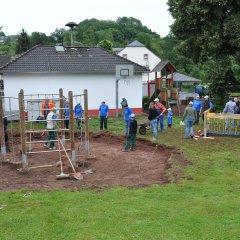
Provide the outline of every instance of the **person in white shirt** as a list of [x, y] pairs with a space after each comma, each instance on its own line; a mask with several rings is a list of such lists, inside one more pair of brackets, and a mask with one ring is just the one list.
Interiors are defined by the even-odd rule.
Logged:
[[[235, 114], [237, 109], [237, 106], [232, 97], [229, 97], [229, 101], [227, 102], [223, 111], [223, 114]], [[229, 126], [229, 119], [232, 122], [232, 128], [234, 131], [234, 119], [232, 118], [231, 120], [230, 116], [228, 120], [227, 118], [226, 121], [226, 130], [228, 130]]]
[[48, 113], [46, 121], [47, 121], [47, 130], [49, 130], [48, 135], [48, 137], [46, 141], [45, 142], [44, 147], [48, 147], [49, 142], [50, 144], [50, 145], [49, 149], [52, 150], [56, 149], [55, 145], [56, 135], [56, 131], [55, 131], [57, 126], [56, 123], [57, 116], [56, 113], [56, 109], [54, 106], [49, 113]]

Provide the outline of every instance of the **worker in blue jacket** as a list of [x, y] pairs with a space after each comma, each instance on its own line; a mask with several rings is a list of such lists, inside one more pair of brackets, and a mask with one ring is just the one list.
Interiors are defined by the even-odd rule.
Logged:
[[125, 127], [125, 134], [127, 137], [129, 133], [129, 129], [130, 119], [131, 121], [130, 115], [134, 113], [133, 112], [132, 109], [128, 107], [128, 104], [125, 104], [124, 107], [124, 111]]
[[82, 106], [80, 102], [78, 102], [74, 108], [74, 112], [77, 124], [77, 128], [80, 129], [81, 127], [81, 125], [83, 121], [83, 111], [84, 113]]
[[103, 126], [106, 131], [107, 129], [107, 121], [109, 110], [108, 104], [107, 106], [104, 99], [101, 103], [101, 104], [99, 108], [100, 125], [100, 130], [103, 130]]
[[202, 118], [204, 122], [204, 112], [209, 109], [209, 110], [213, 109], [214, 105], [213, 104], [209, 99], [209, 96], [207, 95], [205, 96], [204, 97], [204, 103], [203, 101], [202, 106], [200, 111], [202, 114]]
[[202, 101], [201, 103], [200, 98], [198, 94], [193, 102], [193, 105], [196, 111], [197, 115], [196, 122], [195, 122], [198, 126], [199, 122], [199, 118], [202, 105]]
[[[4, 133], [5, 145], [7, 153], [8, 152], [10, 152], [9, 142], [8, 131], [7, 126], [8, 128], [8, 120], [6, 116], [3, 118]], [[0, 150], [1, 148], [1, 141], [0, 143]], [[1, 149], [0, 151], [1, 153]]]
[[64, 120], [65, 124], [65, 128], [68, 129], [69, 127], [70, 112], [69, 106], [69, 102], [67, 100], [64, 107], [64, 114], [65, 122]]
[[136, 148], [136, 142], [137, 126], [138, 126], [137, 122], [135, 118], [135, 114], [130, 114], [130, 116], [129, 133], [127, 137], [127, 140], [126, 140], [124, 149], [121, 151], [125, 152], [129, 152], [128, 151], [130, 148], [131, 146], [131, 150], [134, 151]]

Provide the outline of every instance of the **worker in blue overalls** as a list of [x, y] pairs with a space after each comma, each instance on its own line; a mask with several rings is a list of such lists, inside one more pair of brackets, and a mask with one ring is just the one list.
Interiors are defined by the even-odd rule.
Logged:
[[124, 111], [125, 127], [125, 135], [128, 136], [129, 132], [129, 126], [131, 119], [130, 120], [130, 115], [134, 113], [133, 112], [132, 109], [128, 107], [128, 104], [125, 104], [124, 107]]
[[195, 122], [198, 126], [199, 123], [200, 109], [201, 111], [202, 103], [200, 99], [199, 100], [200, 96], [198, 94], [193, 102], [193, 105], [196, 111], [197, 115], [196, 122]]
[[107, 106], [104, 99], [101, 103], [101, 104], [99, 108], [100, 125], [100, 130], [103, 130], [103, 126], [106, 131], [107, 129], [107, 121], [109, 110], [108, 104]]
[[65, 103], [64, 110], [64, 114], [65, 122], [64, 120], [65, 124], [65, 128], [68, 129], [69, 127], [70, 112], [69, 106], [69, 102], [67, 100]]
[[81, 129], [81, 126], [83, 122], [83, 111], [84, 113], [82, 106], [80, 102], [78, 102], [74, 108], [74, 112], [77, 124], [77, 129]]

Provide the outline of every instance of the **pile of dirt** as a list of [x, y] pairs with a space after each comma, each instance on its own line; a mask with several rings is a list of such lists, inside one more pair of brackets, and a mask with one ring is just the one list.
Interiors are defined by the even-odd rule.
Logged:
[[[7, 154], [8, 163], [2, 163], [0, 166], [0, 190], [5, 191], [21, 189], [42, 189], [65, 188], [75, 188], [79, 189], [84, 188], [98, 187], [102, 188], [116, 186], [146, 186], [154, 184], [163, 184], [168, 182], [167, 172], [169, 167], [168, 161], [171, 156], [176, 155], [179, 163], [184, 165], [186, 162], [181, 154], [175, 149], [161, 145], [157, 145], [149, 141], [142, 139], [137, 139], [137, 149], [134, 151], [122, 152], [123, 144], [125, 140], [124, 136], [119, 136], [106, 132], [91, 135], [90, 144], [90, 151], [91, 155], [88, 159], [85, 155], [85, 148], [84, 141], [77, 139], [75, 144], [78, 166], [77, 170], [83, 174], [83, 180], [79, 181], [74, 179], [65, 179], [57, 180], [55, 176], [60, 174], [60, 167], [55, 167], [32, 169], [26, 172], [17, 171], [16, 164], [12, 164], [11, 154]], [[27, 158], [30, 166], [37, 166], [41, 165], [54, 164], [59, 161], [59, 152], [55, 152], [34, 154], [28, 154]], [[62, 152], [62, 158], [64, 165], [64, 173], [70, 173], [72, 170], [66, 156]], [[32, 152], [44, 150], [42, 143], [32, 145]], [[21, 157], [20, 151], [15, 157], [19, 161]], [[15, 153], [19, 149], [16, 145]], [[17, 139], [15, 143], [20, 143]], [[65, 147], [68, 148], [68, 143]]]

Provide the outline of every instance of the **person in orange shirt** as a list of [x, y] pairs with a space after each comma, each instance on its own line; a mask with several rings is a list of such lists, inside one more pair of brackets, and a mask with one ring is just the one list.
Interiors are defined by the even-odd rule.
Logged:
[[51, 100], [46, 96], [47, 97], [43, 100], [42, 101], [41, 105], [42, 109], [42, 113], [44, 117], [45, 121], [46, 119], [48, 114], [55, 105], [54, 104], [52, 100]]
[[164, 114], [166, 111], [166, 110], [165, 106], [161, 103], [160, 103], [158, 98], [157, 97], [154, 101], [155, 106], [158, 112], [159, 112], [159, 116], [157, 120], [157, 128], [158, 130], [158, 125], [160, 122], [160, 127], [161, 133], [164, 129]]

